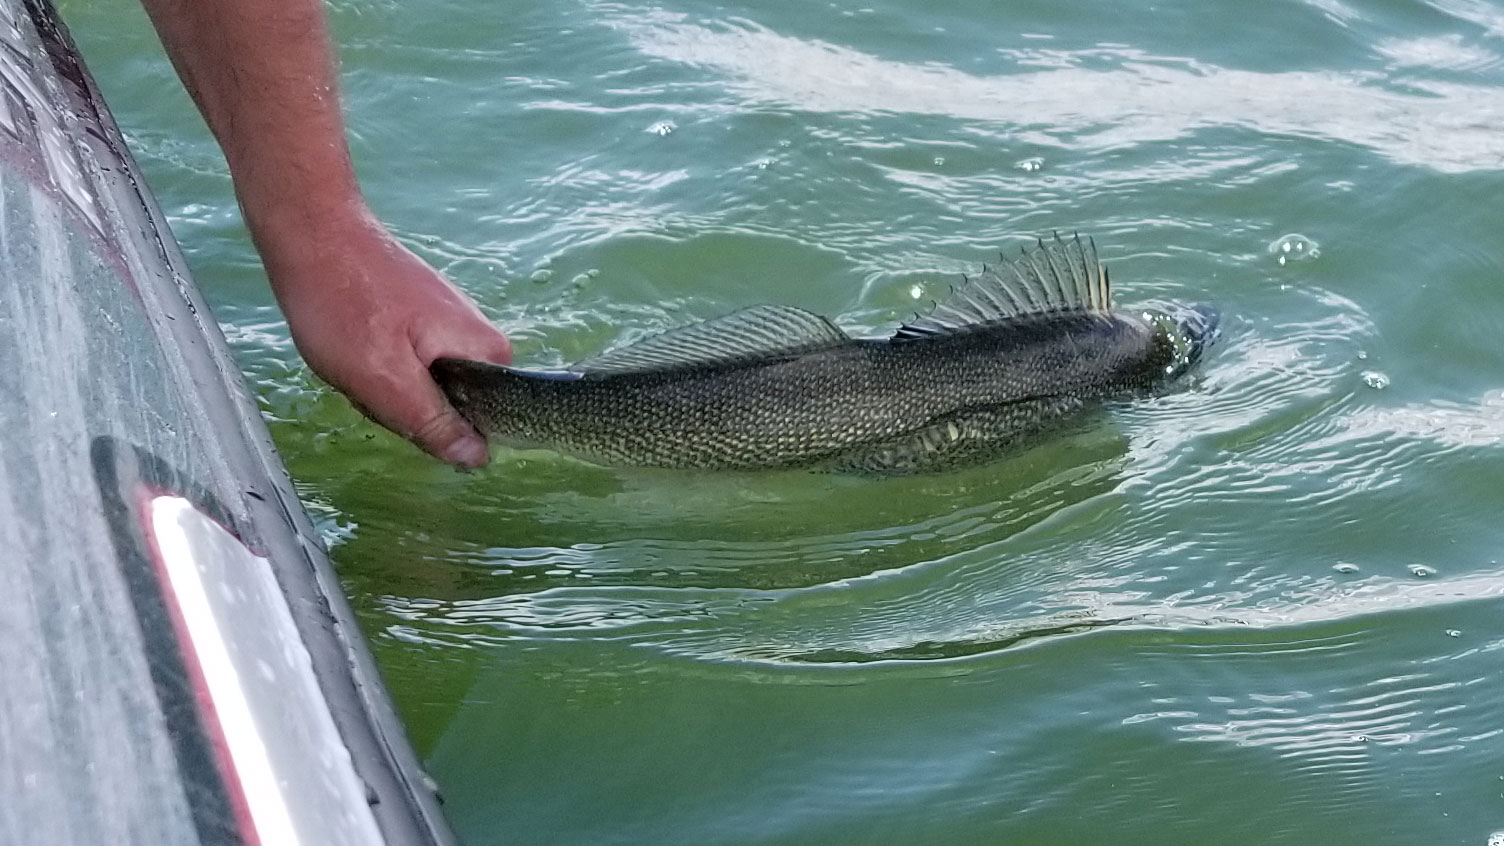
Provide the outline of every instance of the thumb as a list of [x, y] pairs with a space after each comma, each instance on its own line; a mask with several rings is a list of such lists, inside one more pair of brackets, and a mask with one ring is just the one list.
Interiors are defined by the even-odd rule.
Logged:
[[479, 468], [488, 463], [489, 451], [486, 441], [468, 421], [449, 402], [427, 371], [427, 366], [438, 357], [455, 357], [505, 365], [511, 362], [511, 346], [507, 337], [488, 324], [484, 324], [485, 331], [465, 336], [456, 344], [438, 347], [446, 351], [440, 354], [419, 355], [425, 366], [422, 378], [427, 386], [422, 392], [432, 394], [433, 402], [428, 405], [433, 411], [426, 423], [414, 429], [411, 439], [424, 450], [451, 464], [470, 469]]
[[446, 402], [441, 402], [441, 410], [412, 432], [410, 439], [424, 450], [450, 464], [470, 469], [481, 467], [489, 462], [489, 450], [485, 441], [476, 431], [473, 426], [460, 415]]

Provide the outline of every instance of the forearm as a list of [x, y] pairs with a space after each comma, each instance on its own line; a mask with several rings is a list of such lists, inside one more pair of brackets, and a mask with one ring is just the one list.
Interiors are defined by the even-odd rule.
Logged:
[[[309, 233], [349, 223], [365, 213], [348, 151], [331, 48], [321, 0], [143, 0], [168, 54], [224, 151], [246, 221], [263, 256], [269, 263], [297, 260], [284, 254], [309, 243]], [[274, 286], [279, 275], [270, 267]]]
[[471, 467], [487, 463], [486, 443], [449, 404], [426, 369], [438, 357], [470, 358], [501, 363], [511, 360], [509, 343], [462, 291], [410, 252], [370, 215], [359, 193], [348, 151], [322, 0], [143, 0], [172, 60], [226, 155], [242, 210], [296, 344], [310, 367], [360, 406], [371, 417], [450, 463]]

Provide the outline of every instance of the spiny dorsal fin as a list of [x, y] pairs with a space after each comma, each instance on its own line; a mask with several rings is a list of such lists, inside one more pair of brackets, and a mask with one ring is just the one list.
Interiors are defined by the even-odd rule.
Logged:
[[1111, 310], [1111, 291], [1106, 270], [1101, 266], [1094, 243], [1090, 238], [1083, 241], [1077, 233], [1070, 241], [1062, 240], [1057, 232], [1051, 241], [1039, 240], [1036, 248], [1022, 250], [1020, 256], [1012, 259], [1004, 257], [997, 267], [985, 266], [978, 277], [963, 277], [963, 284], [929, 312], [902, 326], [893, 337], [895, 341], [953, 333], [977, 326], [994, 325], [1034, 315], [1072, 312], [1105, 313]]
[[720, 365], [794, 355], [839, 345], [850, 340], [845, 333], [825, 318], [794, 307], [773, 305], [761, 305], [740, 310], [722, 317], [673, 329], [580, 362], [570, 369], [588, 376], [613, 375]]

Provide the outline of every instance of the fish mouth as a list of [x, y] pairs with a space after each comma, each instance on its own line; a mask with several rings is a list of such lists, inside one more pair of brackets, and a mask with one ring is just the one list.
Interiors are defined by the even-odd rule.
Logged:
[[1209, 304], [1195, 304], [1178, 307], [1171, 315], [1180, 331], [1197, 346], [1204, 347], [1213, 343], [1220, 334], [1221, 318], [1220, 310]]
[[1143, 316], [1165, 333], [1173, 350], [1172, 359], [1165, 371], [1169, 379], [1178, 378], [1200, 362], [1206, 351], [1220, 336], [1221, 314], [1217, 308], [1208, 304], [1161, 304], [1146, 311]]
[[1194, 366], [1199, 362], [1207, 350], [1220, 336], [1221, 318], [1220, 310], [1210, 304], [1193, 304], [1174, 307], [1169, 313], [1177, 331], [1184, 343], [1184, 349], [1181, 355], [1183, 362], [1181, 372]]

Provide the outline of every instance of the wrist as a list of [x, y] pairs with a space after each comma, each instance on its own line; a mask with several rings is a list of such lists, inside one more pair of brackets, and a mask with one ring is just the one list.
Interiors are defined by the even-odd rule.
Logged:
[[318, 270], [340, 261], [341, 255], [358, 242], [368, 242], [374, 237], [385, 237], [385, 230], [357, 192], [322, 194], [311, 188], [310, 195], [285, 201], [252, 203], [242, 199], [242, 209], [247, 227], [275, 288], [280, 278]]
[[368, 227], [375, 222], [354, 179], [308, 180], [295, 184], [288, 183], [268, 185], [265, 181], [239, 177], [235, 178], [236, 195], [247, 227], [259, 244], [261, 240], [279, 241], [288, 238], [305, 240], [312, 235], [326, 231]]

